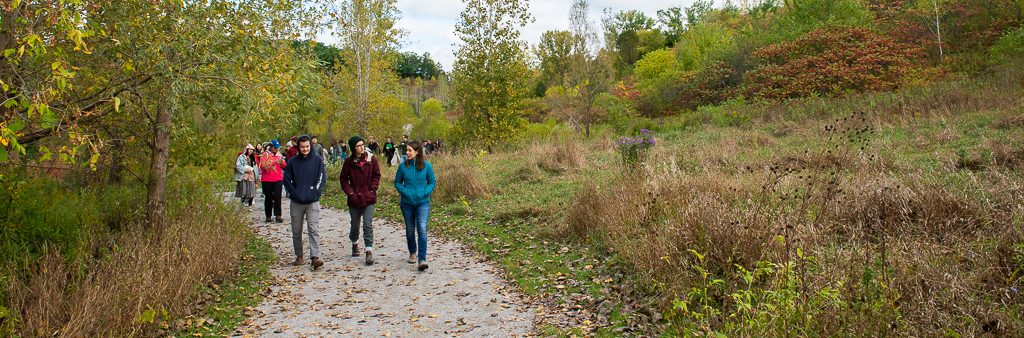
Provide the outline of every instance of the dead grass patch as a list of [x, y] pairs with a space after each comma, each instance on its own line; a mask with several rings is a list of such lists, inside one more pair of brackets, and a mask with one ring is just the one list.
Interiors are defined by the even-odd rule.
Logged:
[[465, 156], [442, 155], [431, 158], [431, 162], [434, 166], [437, 182], [433, 198], [443, 202], [449, 202], [459, 200], [460, 198], [473, 199], [489, 196], [491, 189], [482, 178], [480, 171], [473, 157]]
[[[7, 285], [9, 302], [18, 313], [17, 334], [25, 336], [66, 336], [70, 337], [146, 335], [165, 315], [173, 317], [186, 313], [199, 287], [229, 272], [245, 245], [247, 231], [242, 220], [214, 197], [198, 200], [189, 211], [172, 216], [166, 229], [152, 230], [130, 229], [116, 239], [109, 256], [93, 261], [69, 262], [54, 252], [45, 255], [30, 275], [11, 280]], [[84, 271], [78, 264], [85, 264]]]

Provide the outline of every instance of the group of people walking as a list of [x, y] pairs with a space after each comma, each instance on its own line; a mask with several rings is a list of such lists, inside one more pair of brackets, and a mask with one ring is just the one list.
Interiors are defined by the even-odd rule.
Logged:
[[[284, 223], [281, 213], [282, 187], [287, 194], [290, 204], [290, 217], [295, 258], [293, 265], [304, 265], [303, 234], [304, 226], [308, 238], [310, 263], [315, 271], [325, 263], [320, 256], [319, 216], [321, 195], [328, 179], [325, 159], [335, 161], [333, 151], [318, 144], [313, 137], [303, 135], [292, 139], [283, 154], [278, 140], [269, 141], [261, 151], [248, 144], [237, 158], [235, 167], [236, 195], [244, 205], [253, 205], [256, 180], [262, 182], [266, 222]], [[420, 271], [427, 270], [427, 227], [430, 209], [430, 197], [437, 185], [432, 166], [425, 158], [426, 152], [422, 143], [403, 136], [403, 142], [396, 147], [389, 138], [383, 149], [389, 161], [399, 154], [394, 185], [400, 196], [400, 205], [405, 223], [406, 237], [409, 254], [408, 263], [415, 264]], [[381, 149], [371, 137], [371, 144], [357, 135], [347, 141], [351, 156], [344, 156], [342, 167], [338, 175], [342, 190], [346, 195], [351, 220], [349, 238], [352, 244], [352, 256], [357, 257], [364, 253], [366, 265], [374, 265], [373, 248], [373, 217], [381, 175], [378, 160], [374, 154]], [[359, 248], [360, 233], [363, 240], [363, 249]]]

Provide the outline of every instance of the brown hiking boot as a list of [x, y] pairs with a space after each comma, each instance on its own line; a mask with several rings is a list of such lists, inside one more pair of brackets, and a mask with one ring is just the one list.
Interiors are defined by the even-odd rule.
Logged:
[[314, 271], [324, 265], [324, 262], [318, 257], [312, 257], [311, 260], [311, 264]]
[[425, 270], [429, 267], [426, 261], [420, 261], [418, 266], [418, 270], [420, 271], [424, 271]]
[[283, 218], [279, 217], [277, 217], [275, 221], [277, 222], [275, 223], [282, 223], [284, 222]]
[[366, 261], [365, 259], [366, 265], [372, 265], [376, 262], [375, 261], [373, 257], [372, 251], [367, 251], [366, 254]]
[[352, 246], [352, 257], [357, 257], [361, 254], [360, 253], [358, 249], [358, 245], [357, 243], [353, 243]]
[[296, 257], [296, 258], [292, 263], [293, 266], [299, 266], [304, 265], [304, 261], [303, 257], [299, 256], [300, 257]]
[[411, 264], [415, 264], [416, 262], [416, 255], [414, 254], [410, 254], [407, 260], [407, 262]]

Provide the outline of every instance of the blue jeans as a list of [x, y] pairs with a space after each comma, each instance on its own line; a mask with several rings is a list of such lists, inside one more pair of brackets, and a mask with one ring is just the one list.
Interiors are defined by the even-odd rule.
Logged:
[[427, 225], [429, 217], [430, 207], [430, 203], [428, 202], [418, 205], [409, 205], [401, 202], [400, 206], [405, 224], [406, 236], [408, 248], [410, 254], [417, 253], [418, 261], [426, 261], [427, 245]]

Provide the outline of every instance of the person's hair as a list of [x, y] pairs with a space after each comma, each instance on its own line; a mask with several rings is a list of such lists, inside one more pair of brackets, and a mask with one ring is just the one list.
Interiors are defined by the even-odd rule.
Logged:
[[294, 136], [290, 138], [291, 141], [296, 142], [298, 138], [299, 137]]
[[404, 138], [408, 138], [408, 135], [407, 134], [403, 134], [402, 137]]
[[306, 135], [301, 135], [303, 136], [300, 136], [295, 144], [297, 147], [300, 143], [305, 142], [310, 142], [311, 140], [311, 138], [310, 137]]
[[423, 170], [425, 166], [425, 160], [421, 142], [415, 140], [408, 143], [407, 144], [408, 147], [412, 147], [414, 151], [415, 150], [417, 154], [415, 158], [415, 162], [417, 170]]

